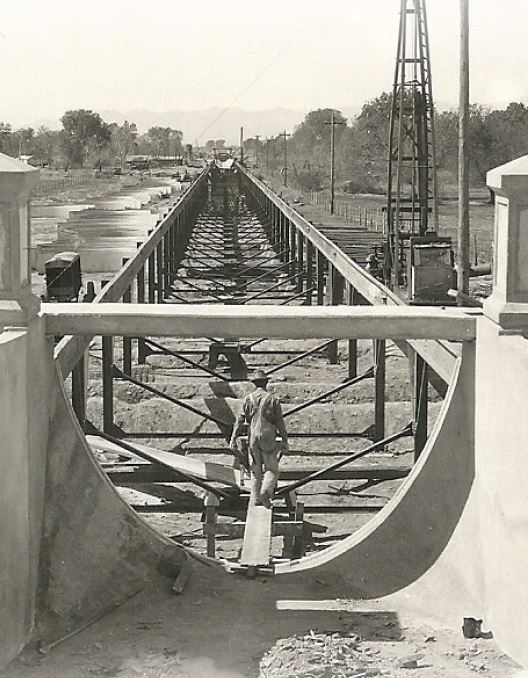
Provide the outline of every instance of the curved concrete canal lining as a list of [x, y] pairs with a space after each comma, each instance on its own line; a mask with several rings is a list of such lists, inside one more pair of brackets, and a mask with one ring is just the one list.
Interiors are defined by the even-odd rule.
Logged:
[[170, 197], [174, 192], [174, 200], [178, 196], [182, 186], [180, 182], [171, 181], [167, 183], [146, 187], [132, 187], [117, 194], [98, 199], [85, 204], [46, 205], [32, 207], [33, 246], [31, 253], [31, 265], [40, 274], [44, 274], [44, 262], [56, 254], [65, 251], [77, 251], [81, 257], [81, 268], [84, 273], [99, 272], [115, 272], [121, 267], [123, 258], [132, 256], [136, 250], [138, 241], [143, 241], [147, 236], [149, 230], [155, 226], [158, 216], [155, 211], [146, 208], [155, 201]]
[[50, 414], [50, 433], [48, 437], [44, 517], [40, 563], [36, 633], [40, 643], [49, 644], [78, 628], [119, 604], [148, 584], [165, 577], [176, 577], [187, 557], [183, 549], [151, 528], [124, 502], [97, 463], [69, 403], [62, 378], [56, 366], [51, 385]]

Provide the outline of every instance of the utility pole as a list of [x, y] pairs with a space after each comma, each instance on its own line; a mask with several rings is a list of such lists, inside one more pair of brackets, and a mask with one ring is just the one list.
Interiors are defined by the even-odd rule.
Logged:
[[283, 137], [284, 145], [283, 144], [284, 160], [284, 175], [283, 185], [287, 188], [288, 171], [288, 167], [287, 146], [287, 139], [290, 135], [284, 130], [282, 134], [278, 136]]
[[330, 149], [330, 179], [331, 189], [330, 212], [333, 216], [334, 213], [335, 199], [335, 125], [344, 125], [344, 122], [335, 121], [335, 112], [332, 110], [330, 122], [325, 122], [325, 124], [331, 126]]
[[266, 175], [269, 176], [269, 139], [270, 138], [266, 137], [266, 143], [265, 147], [266, 155]]
[[260, 146], [260, 135], [256, 134], [255, 136], [256, 142], [255, 148], [256, 152], [256, 162], [257, 166], [259, 166]]
[[463, 295], [469, 295], [469, 284], [470, 262], [469, 254], [470, 242], [469, 172], [468, 139], [469, 111], [469, 0], [460, 0], [460, 76], [459, 109], [459, 142], [458, 165], [458, 184], [459, 202], [458, 217], [457, 278], [458, 304], [463, 305]]
[[244, 152], [243, 148], [244, 136], [244, 129], [242, 125], [240, 128], [240, 163], [243, 164], [244, 160]]

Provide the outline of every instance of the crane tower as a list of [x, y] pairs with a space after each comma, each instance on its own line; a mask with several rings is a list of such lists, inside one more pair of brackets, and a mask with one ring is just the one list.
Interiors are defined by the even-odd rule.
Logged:
[[432, 231], [436, 231], [438, 221], [434, 131], [434, 110], [429, 43], [425, 0], [401, 0], [398, 42], [390, 121], [387, 218], [388, 245], [390, 252], [393, 287], [405, 285], [406, 281], [406, 250], [409, 239], [414, 236], [423, 236]]

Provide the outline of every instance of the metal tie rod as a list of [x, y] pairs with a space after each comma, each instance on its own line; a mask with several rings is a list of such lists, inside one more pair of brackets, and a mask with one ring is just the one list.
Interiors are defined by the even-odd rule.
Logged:
[[[323, 350], [336, 340], [329, 340], [307, 351], [306, 351], [267, 371], [266, 374], [268, 376], [303, 359], [320, 351]], [[256, 341], [253, 345], [252, 346], [256, 345]], [[257, 341], [263, 341], [262, 339]]]
[[286, 417], [296, 413], [332, 395], [358, 383], [365, 379], [374, 377], [374, 367], [370, 367], [366, 372], [351, 379], [318, 396], [296, 406], [285, 412], [283, 416]]
[[181, 407], [215, 423], [219, 426], [224, 428], [231, 429], [233, 424], [215, 417], [181, 401], [165, 393], [126, 374], [120, 370], [117, 366], [113, 365], [113, 376], [120, 378], [148, 391], [159, 397], [167, 400], [172, 403]]
[[188, 358], [150, 339], [145, 338], [144, 342], [154, 347], [165, 354], [176, 358], [192, 366], [209, 374], [214, 377], [226, 382], [230, 382], [230, 379]]
[[280, 496], [305, 485], [312, 481], [320, 479], [332, 471], [336, 470], [385, 446], [403, 437], [414, 435], [412, 431], [413, 426], [411, 421], [404, 429], [385, 438], [360, 451], [353, 454], [344, 459], [329, 466], [321, 470], [308, 475], [303, 478], [274, 492], [274, 496]]

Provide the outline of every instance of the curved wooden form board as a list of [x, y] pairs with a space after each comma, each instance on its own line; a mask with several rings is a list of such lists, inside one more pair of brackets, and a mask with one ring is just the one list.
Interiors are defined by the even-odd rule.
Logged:
[[184, 549], [155, 531], [134, 512], [119, 495], [97, 463], [74, 414], [65, 391], [59, 367], [57, 363], [51, 393], [51, 414], [47, 456], [44, 520], [40, 562], [38, 607], [36, 625], [36, 637], [44, 644], [51, 643], [108, 611], [150, 583], [162, 583], [165, 577], [175, 578], [187, 557]]
[[465, 344], [462, 358], [458, 360], [443, 408], [421, 457], [392, 499], [371, 521], [353, 535], [326, 549], [298, 560], [276, 566], [275, 573], [282, 575], [311, 570], [318, 576], [328, 573], [334, 582], [340, 581], [346, 597], [361, 599], [380, 598], [402, 590], [420, 578], [440, 557], [450, 540], [460, 520], [473, 483], [475, 472], [474, 449], [474, 346]]

